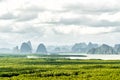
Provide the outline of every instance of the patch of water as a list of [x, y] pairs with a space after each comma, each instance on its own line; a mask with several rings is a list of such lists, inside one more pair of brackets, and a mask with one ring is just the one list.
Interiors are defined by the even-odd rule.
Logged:
[[[120, 55], [97, 55], [85, 54], [87, 57], [64, 57], [62, 58], [73, 59], [96, 59], [109, 60], [120, 60]], [[43, 58], [43, 57], [35, 56], [27, 56], [27, 58]], [[44, 57], [44, 58], [48, 58], [46, 57]]]

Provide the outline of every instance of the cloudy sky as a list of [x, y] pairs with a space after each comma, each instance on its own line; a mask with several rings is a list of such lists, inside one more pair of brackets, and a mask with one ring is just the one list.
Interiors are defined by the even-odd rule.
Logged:
[[103, 44], [101, 43], [106, 43], [112, 45], [120, 42], [120, 0], [0, 0], [0, 47], [13, 47], [17, 45], [20, 45], [22, 42], [30, 40], [33, 44], [36, 47], [39, 43], [43, 42], [47, 45], [65, 45], [77, 43], [82, 42], [93, 42]]

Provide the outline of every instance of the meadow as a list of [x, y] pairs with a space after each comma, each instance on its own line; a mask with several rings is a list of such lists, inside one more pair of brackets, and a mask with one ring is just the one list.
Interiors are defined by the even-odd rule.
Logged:
[[13, 55], [15, 56], [0, 56], [0, 80], [120, 80], [120, 60], [91, 60], [82, 60], [74, 59], [76, 60], [66, 59], [62, 59], [58, 58], [58, 59], [47, 58], [43, 58], [29, 59], [24, 56], [19, 56]]

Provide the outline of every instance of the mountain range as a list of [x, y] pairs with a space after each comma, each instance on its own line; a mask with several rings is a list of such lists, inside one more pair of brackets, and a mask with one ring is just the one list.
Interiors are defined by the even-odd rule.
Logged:
[[100, 46], [99, 47], [90, 49], [87, 53], [90, 54], [118, 54], [118, 53], [115, 49], [108, 45], [104, 44]]
[[102, 45], [90, 42], [87, 44], [83, 42], [84, 43], [75, 43], [74, 45], [64, 46], [47, 46], [46, 48], [46, 45], [42, 43], [40, 43], [36, 49], [37, 50], [33, 50], [36, 48], [32, 47], [31, 41], [27, 41], [29, 42], [23, 42], [20, 47], [18, 46], [14, 47], [12, 51], [9, 50], [11, 49], [2, 48], [1, 47], [0, 52], [4, 51], [4, 52], [8, 53], [6, 52], [11, 53], [11, 52], [14, 53], [34, 53], [45, 54], [49, 53], [53, 54], [52, 53], [56, 54], [61, 53], [78, 53], [93, 54], [120, 54], [120, 44], [115, 44], [115, 46], [113, 46], [113, 47], [106, 44], [102, 44]]

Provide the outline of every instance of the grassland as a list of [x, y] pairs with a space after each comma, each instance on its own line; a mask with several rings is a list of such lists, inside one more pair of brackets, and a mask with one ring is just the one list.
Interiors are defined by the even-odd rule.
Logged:
[[61, 59], [46, 59], [30, 59], [26, 58], [23, 56], [15, 56], [11, 57], [9, 56], [5, 57], [1, 56], [0, 59], [0, 80], [120, 80], [120, 61], [118, 60], [79, 60]]

